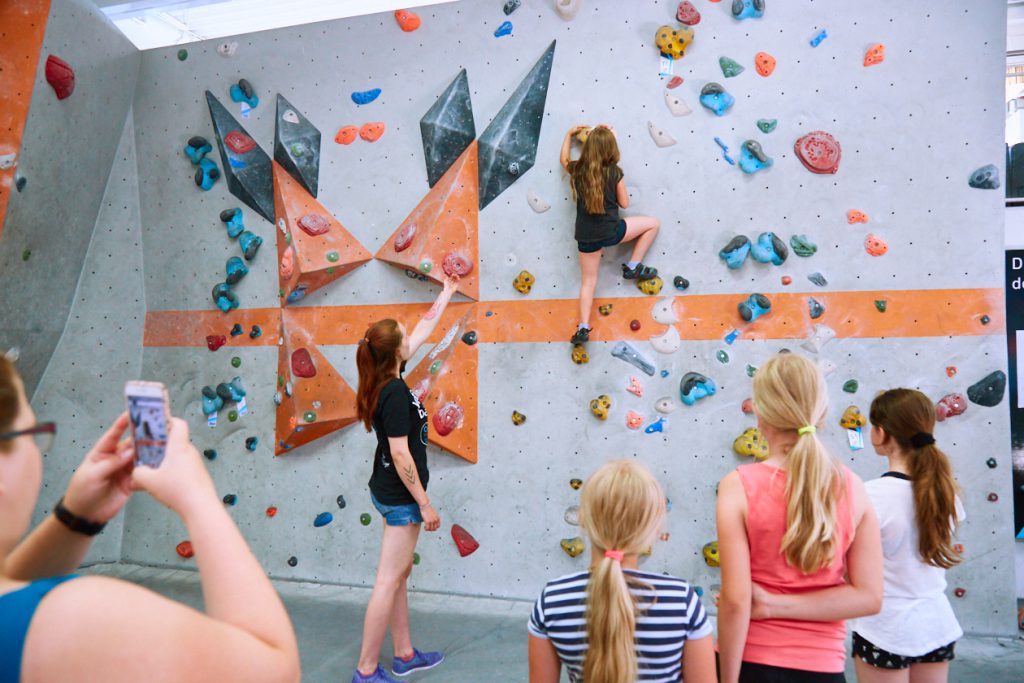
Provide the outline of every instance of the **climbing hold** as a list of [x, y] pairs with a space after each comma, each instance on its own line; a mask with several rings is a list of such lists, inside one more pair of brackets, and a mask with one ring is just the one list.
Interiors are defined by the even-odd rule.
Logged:
[[720, 562], [718, 540], [707, 543], [702, 547], [702, 552], [705, 563], [710, 567], [720, 567]]
[[671, 354], [677, 352], [681, 346], [681, 337], [679, 332], [674, 325], [669, 325], [664, 333], [660, 335], [652, 336], [649, 340], [653, 349], [659, 353], [666, 354]]
[[655, 43], [661, 54], [674, 60], [683, 59], [686, 50], [693, 41], [695, 34], [693, 27], [685, 26], [675, 29], [668, 25], [662, 25], [656, 30]]
[[742, 235], [736, 235], [719, 253], [719, 257], [726, 262], [729, 269], [737, 269], [742, 266], [751, 250], [750, 239]]
[[413, 557], [413, 565], [419, 565], [421, 561], [421, 558], [419, 554], [420, 553], [414, 552]]
[[506, 16], [509, 15], [517, 9], [518, 9], [521, 4], [521, 0], [507, 0], [503, 7], [503, 11]]
[[855, 379], [850, 379], [843, 384], [842, 388], [844, 392], [849, 393], [856, 393], [859, 387], [859, 382]]
[[813, 131], [798, 139], [794, 146], [796, 154], [806, 168], [814, 174], [833, 174], [837, 172], [841, 158], [841, 145], [832, 135], [823, 131]]
[[741, 403], [741, 411], [745, 414], [753, 414], [754, 410], [754, 407], [752, 399], [748, 398]]
[[611, 355], [633, 365], [650, 376], [654, 376], [655, 372], [655, 366], [647, 359], [634, 347], [627, 342], [620, 341], [612, 348]]
[[966, 593], [966, 589], [965, 589], [961, 587], [957, 587], [954, 591], [955, 596], [959, 598], [963, 598]]
[[812, 47], [818, 47], [822, 41], [828, 37], [827, 30], [821, 29], [809, 42]]
[[979, 320], [979, 322], [983, 325], [988, 325], [990, 321], [990, 319], [988, 315], [982, 315]]
[[969, 179], [969, 183], [970, 187], [978, 189], [987, 189], [994, 190], [1000, 188], [999, 172], [995, 165], [991, 164], [975, 169]]
[[994, 492], [990, 492], [987, 497], [988, 502], [997, 502], [999, 498], [998, 499], [998, 495]]
[[881, 313], [885, 313], [887, 309], [887, 300], [875, 300], [874, 303], [876, 310]]
[[951, 378], [957, 374], [957, 368], [954, 366], [947, 366], [946, 371], [947, 376]]
[[802, 344], [803, 348], [813, 353], [818, 353], [823, 345], [835, 337], [837, 333], [831, 328], [822, 324], [816, 324], [812, 332]]
[[723, 338], [725, 343], [730, 345], [735, 342], [739, 335], [739, 330], [734, 329]]
[[430, 374], [435, 375], [439, 373], [442, 366], [442, 362], [439, 358], [438, 360], [436, 360], [430, 365], [429, 370]]
[[27, 184], [27, 178], [16, 173], [15, 187], [18, 192], [22, 192], [25, 188]]
[[294, 351], [291, 356], [291, 365], [292, 373], [295, 377], [304, 378], [312, 378], [316, 376], [317, 371], [308, 349], [304, 348], [299, 348]]
[[363, 526], [367, 526], [371, 523], [372, 519], [370, 513], [362, 513], [359, 518], [360, 522]]
[[530, 207], [537, 213], [543, 213], [547, 211], [551, 208], [550, 204], [539, 197], [534, 190], [529, 189], [527, 195], [527, 200]]
[[351, 93], [351, 100], [358, 105], [363, 105], [371, 103], [379, 97], [382, 91], [379, 87], [364, 91], [355, 91]]
[[516, 277], [513, 282], [513, 287], [521, 293], [526, 294], [530, 293], [532, 287], [535, 282], [535, 278], [528, 270], [522, 270]]
[[579, 365], [585, 364], [589, 362], [589, 356], [586, 351], [585, 346], [578, 344], [573, 346], [571, 356], [573, 362]]
[[246, 392], [242, 385], [241, 377], [236, 377], [229, 383], [221, 383], [217, 385], [216, 392], [217, 396], [226, 402], [240, 402], [246, 396]]
[[770, 312], [771, 306], [770, 300], [765, 296], [758, 293], [749, 295], [748, 299], [738, 304], [738, 311], [743, 320], [747, 322], [752, 322], [761, 316]]
[[238, 256], [233, 256], [228, 259], [226, 263], [226, 283], [230, 285], [235, 285], [250, 271], [244, 263]]
[[345, 509], [347, 505], [346, 501], [343, 495], [339, 495], [336, 500], [337, 506], [338, 504], [339, 509]]
[[962, 394], [956, 393], [950, 393], [938, 401], [935, 407], [936, 420], [941, 422], [950, 417], [957, 416], [965, 412], [968, 406], [967, 400]]
[[689, 406], [694, 405], [696, 401], [716, 393], [717, 388], [713, 380], [699, 373], [693, 372], [687, 372], [680, 381], [680, 396], [683, 403]]
[[881, 43], [877, 43], [869, 47], [864, 56], [863, 65], [866, 67], [876, 65], [883, 62], [885, 58], [885, 46]]
[[229, 92], [232, 101], [239, 103], [245, 102], [250, 108], [256, 108], [259, 103], [259, 99], [252, 86], [244, 77], [230, 87]]
[[757, 126], [763, 133], [768, 134], [772, 132], [776, 129], [778, 121], [777, 119], [762, 119], [758, 119], [756, 123]]
[[249, 333], [249, 338], [254, 339], [259, 338], [262, 334], [261, 326], [257, 325], [253, 325]]
[[630, 379], [630, 383], [626, 390], [631, 393], [638, 397], [642, 398], [643, 394], [643, 389], [642, 385], [637, 377], [631, 375]]
[[986, 465], [991, 469], [992, 469], [996, 468], [998, 464], [995, 458], [990, 458], [986, 461]]
[[887, 253], [888, 247], [887, 242], [883, 239], [872, 233], [867, 236], [864, 243], [865, 249], [869, 255], [877, 257]]
[[755, 66], [758, 74], [764, 77], [768, 77], [772, 74], [776, 67], [777, 63], [776, 59], [771, 55], [765, 52], [758, 52], [755, 56]]
[[183, 541], [176, 546], [176, 551], [179, 556], [185, 559], [193, 558], [194, 554], [193, 546], [190, 541]]
[[767, 442], [757, 427], [750, 427], [734, 440], [733, 445], [734, 452], [742, 456], [752, 457], [759, 461], [763, 461], [769, 457], [769, 447]]
[[247, 230], [242, 233], [239, 239], [239, 244], [243, 252], [245, 259], [251, 261], [255, 256], [263, 242], [262, 238]]
[[664, 92], [664, 98], [666, 105], [673, 116], [684, 116], [692, 113], [692, 111], [681, 98], [673, 94], [666, 89]]
[[563, 516], [565, 523], [575, 526], [579, 526], [579, 505], [572, 505], [567, 508]]
[[610, 315], [613, 309], [613, 304], [603, 304], [598, 307], [598, 311], [602, 316], [606, 316]]
[[756, 367], [749, 364], [747, 364], [745, 370], [748, 377], [752, 378], [755, 376], [757, 369]]
[[663, 282], [659, 275], [645, 280], [637, 280], [637, 288], [641, 290], [644, 294], [651, 296], [658, 295], [661, 291], [663, 286]]
[[751, 257], [761, 263], [771, 263], [778, 266], [785, 262], [788, 257], [788, 250], [784, 242], [771, 231], [762, 233], [757, 237], [757, 242], [751, 244], [750, 253]]
[[570, 21], [576, 17], [582, 7], [583, 0], [556, 0], [555, 5], [556, 11], [563, 20]]
[[316, 516], [313, 525], [317, 528], [325, 526], [333, 521], [333, 515], [329, 512], [322, 512]]
[[266, 517], [271, 518], [275, 517], [279, 509], [275, 506], [271, 506], [265, 509], [265, 513]]
[[825, 310], [824, 306], [811, 296], [808, 300], [809, 314], [812, 320], [820, 318], [824, 314]]
[[626, 427], [633, 430], [639, 429], [643, 425], [644, 417], [632, 410], [627, 412], [626, 419]]
[[646, 434], [659, 433], [663, 433], [667, 422], [666, 418], [664, 416], [660, 416], [643, 429]]
[[763, 16], [765, 9], [765, 0], [733, 0], [731, 8], [732, 13], [735, 19], [740, 20], [750, 18], [759, 18]]
[[702, 105], [711, 111], [717, 116], [722, 116], [731, 108], [735, 101], [732, 95], [727, 92], [722, 85], [715, 82], [707, 83], [702, 89], [699, 100]]
[[45, 65], [45, 77], [47, 82], [53, 89], [59, 101], [68, 98], [73, 93], [75, 86], [75, 75], [73, 69], [68, 63], [52, 54], [48, 56]]
[[575, 490], [579, 490], [583, 484], [583, 480], [576, 478], [572, 478], [569, 483], [571, 488]]
[[814, 243], [810, 242], [806, 235], [793, 235], [790, 240], [790, 246], [798, 257], [810, 257], [817, 251], [817, 247]]
[[478, 336], [476, 331], [469, 331], [462, 335], [461, 339], [463, 343], [467, 345], [472, 346], [476, 344], [478, 340]]
[[560, 546], [570, 557], [574, 558], [582, 554], [585, 548], [583, 540], [579, 537], [574, 537], [560, 540]]
[[675, 288], [681, 291], [685, 291], [689, 286], [689, 281], [681, 275], [676, 275], [673, 280], [673, 284]]
[[691, 1], [687, 0], [682, 0], [677, 7], [676, 18], [679, 23], [689, 26], [697, 25], [701, 20], [701, 15]]
[[723, 157], [725, 161], [731, 165], [735, 165], [736, 163], [734, 159], [729, 155], [729, 148], [726, 144], [721, 138], [716, 136], [714, 139], [715, 143], [719, 145], [722, 150]]
[[676, 140], [664, 130], [656, 126], [652, 121], [648, 121], [648, 130], [652, 139], [658, 147], [662, 148], [671, 146], [676, 144]]
[[298, 563], [298, 559], [294, 556], [290, 556], [287, 561], [287, 564], [291, 567], [295, 567]]
[[458, 524], [454, 524], [451, 529], [451, 534], [461, 557], [465, 557], [471, 554], [479, 548], [479, 544], [473, 536], [466, 530]]
[[190, 160], [193, 165], [197, 165], [204, 157], [208, 153], [212, 151], [212, 146], [206, 138], [201, 136], [193, 136], [188, 141], [183, 151]]
[[454, 430], [462, 425], [464, 412], [461, 406], [453, 401], [449, 401], [437, 410], [433, 416], [432, 421], [436, 434], [440, 436], [446, 436]]
[[729, 364], [730, 358], [727, 352], [721, 349], [716, 352], [716, 359], [722, 364]]
[[229, 238], [234, 239], [238, 237], [245, 231], [245, 227], [243, 223], [243, 218], [242, 209], [237, 208], [227, 209], [220, 212], [220, 219], [225, 225]]
[[512, 423], [517, 426], [522, 425], [526, 420], [526, 416], [523, 414], [513, 409], [511, 417]]
[[592, 414], [602, 421], [607, 420], [609, 412], [612, 406], [612, 400], [606, 395], [603, 394], [590, 401], [590, 409]]
[[781, 284], [785, 286], [790, 285], [792, 282], [792, 277], [787, 275], [785, 275], [781, 277]]
[[253, 436], [249, 437], [245, 440], [245, 446], [247, 450], [251, 451], [255, 451], [257, 447], [259, 442], [259, 437]]
[[967, 393], [968, 399], [974, 403], [986, 407], [993, 407], [997, 405], [1002, 401], [1006, 384], [1006, 374], [998, 370], [993, 372], [969, 387]]
[[638, 331], [641, 327], [639, 320], [633, 319], [629, 324], [630, 330], [634, 331]]
[[862, 223], [869, 223], [869, 217], [864, 213], [860, 211], [856, 210], [849, 210], [847, 213], [847, 219], [849, 224]]
[[312, 237], [323, 235], [330, 230], [330, 222], [326, 217], [318, 213], [308, 213], [301, 216], [297, 221], [297, 225], [303, 232]]
[[215, 460], [217, 456], [217, 451], [214, 449], [205, 449], [203, 452], [204, 457], [211, 461]]
[[183, 61], [187, 60], [188, 56], [188, 51], [185, 49], [179, 49], [177, 53], [177, 57], [179, 61]]
[[231, 289], [230, 285], [226, 283], [221, 283], [214, 286], [212, 293], [213, 299], [218, 308], [225, 313], [231, 310], [239, 307], [240, 303], [237, 297]]
[[223, 335], [207, 335], [206, 342], [208, 349], [212, 352], [216, 351], [226, 343], [226, 337]]
[[737, 76], [745, 70], [743, 66], [734, 60], [726, 56], [719, 57], [719, 64], [725, 78], [731, 78]]
[[385, 128], [385, 124], [382, 122], [369, 122], [360, 127], [359, 132], [359, 137], [368, 142], [375, 142], [383, 135]]
[[660, 413], [665, 414], [670, 414], [676, 410], [676, 404], [671, 397], [666, 396], [658, 399], [655, 403], [655, 410]]
[[678, 87], [683, 84], [684, 80], [681, 76], [673, 76], [666, 85], [666, 88], [670, 89], [674, 89]]
[[867, 425], [867, 419], [855, 405], [850, 405], [843, 413], [838, 424], [845, 429], [856, 429], [861, 428]]
[[395, 20], [403, 32], [412, 32], [418, 29], [421, 25], [421, 20], [419, 16], [413, 12], [403, 9], [394, 11]]
[[453, 276], [464, 277], [470, 274], [473, 269], [473, 264], [471, 260], [462, 254], [457, 252], [447, 252], [442, 260], [442, 270], [448, 276]]
[[223, 57], [229, 57], [234, 55], [238, 47], [238, 43], [234, 41], [219, 44], [216, 49], [218, 53]]
[[[666, 297], [656, 302], [652, 309], [652, 317], [655, 322], [667, 325], [678, 323], [679, 319], [674, 309], [674, 297]], [[638, 323], [637, 328], [639, 330], [639, 321], [635, 321]]]
[[747, 139], [741, 146], [741, 154], [739, 164], [740, 169], [745, 173], [752, 174], [760, 170], [773, 166], [773, 160], [765, 154], [760, 144], [756, 140]]
[[199, 162], [194, 175], [194, 183], [204, 191], [209, 191], [214, 185], [221, 175], [220, 171], [215, 162], [204, 157]]
[[828, 284], [827, 280], [823, 274], [819, 272], [814, 272], [808, 275], [808, 280], [813, 284], [820, 287], [824, 287]]
[[348, 125], [340, 128], [335, 136], [334, 141], [339, 144], [348, 145], [355, 141], [359, 131], [358, 126], [352, 125]]
[[317, 417], [316, 413], [312, 411], [305, 411], [303, 414], [303, 421], [307, 423], [312, 423], [316, 421]]

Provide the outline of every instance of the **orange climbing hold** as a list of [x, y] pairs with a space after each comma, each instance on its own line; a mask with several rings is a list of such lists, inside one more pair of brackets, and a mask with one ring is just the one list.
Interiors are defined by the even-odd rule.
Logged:
[[383, 135], [385, 128], [385, 124], [382, 122], [371, 122], [363, 125], [359, 130], [359, 136], [364, 140], [371, 143], [376, 141]]
[[408, 10], [396, 10], [394, 14], [397, 23], [403, 32], [412, 32], [418, 29], [421, 24], [421, 20], [418, 15]]
[[357, 137], [359, 130], [357, 126], [349, 125], [339, 129], [334, 139], [337, 144], [350, 145]]
[[951, 378], [955, 376], [957, 373], [957, 368], [954, 366], [947, 366], [946, 370], [947, 376]]
[[763, 52], [758, 52], [755, 57], [755, 65], [757, 73], [763, 77], [767, 77], [771, 75], [775, 69], [777, 63], [775, 58], [770, 54]]
[[865, 54], [864, 59], [864, 66], [867, 67], [879, 64], [885, 60], [885, 46], [881, 43], [876, 43], [869, 48]]
[[865, 248], [868, 254], [872, 256], [881, 256], [888, 252], [888, 246], [885, 240], [873, 234], [869, 234], [865, 241]]
[[864, 213], [860, 211], [856, 210], [849, 210], [847, 214], [848, 224], [862, 223], [866, 223], [869, 221], [869, 217]]
[[268, 518], [272, 518], [277, 515], [278, 510], [276, 506], [271, 506], [266, 509], [265, 513]]

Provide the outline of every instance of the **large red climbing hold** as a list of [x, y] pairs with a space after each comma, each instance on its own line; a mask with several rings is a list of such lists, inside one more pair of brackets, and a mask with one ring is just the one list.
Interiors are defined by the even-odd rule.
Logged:
[[690, 26], [697, 25], [701, 19], [701, 15], [694, 5], [688, 0], [683, 0], [678, 5], [676, 17], [678, 22]]
[[442, 268], [446, 275], [451, 276], [455, 275], [461, 277], [468, 275], [473, 269], [473, 265], [471, 261], [464, 256], [456, 252], [449, 252], [444, 257], [442, 263]]
[[964, 413], [968, 407], [968, 403], [966, 399], [962, 394], [956, 393], [952, 393], [943, 397], [936, 405], [936, 420], [941, 422], [948, 418], [960, 415]]
[[421, 24], [421, 20], [418, 15], [408, 10], [395, 10], [395, 19], [402, 31], [407, 32], [411, 32], [417, 30]]
[[226, 339], [225, 335], [207, 335], [206, 342], [208, 349], [213, 352], [217, 351], [220, 348], [226, 343]]
[[463, 409], [456, 402], [449, 402], [444, 405], [433, 415], [432, 420], [435, 431], [439, 436], [446, 436], [460, 426], [463, 418]]
[[319, 214], [313, 213], [309, 213], [300, 217], [297, 222], [300, 229], [307, 234], [311, 236], [317, 236], [327, 233], [330, 229], [330, 223], [327, 218]]
[[75, 76], [72, 67], [65, 61], [53, 55], [49, 55], [45, 65], [45, 77], [47, 81], [53, 89], [58, 99], [61, 100], [65, 99], [73, 93], [75, 85]]
[[359, 130], [359, 136], [364, 140], [371, 143], [376, 141], [383, 135], [385, 128], [385, 124], [382, 122], [371, 122], [363, 125]]
[[411, 222], [403, 227], [395, 236], [393, 243], [394, 249], [397, 252], [402, 252], [410, 246], [416, 234], [416, 224]]
[[176, 551], [179, 556], [186, 559], [192, 558], [194, 555], [194, 551], [191, 542], [186, 540], [180, 543], [176, 547]]
[[451, 534], [461, 557], [465, 557], [476, 551], [479, 547], [479, 543], [469, 532], [459, 525], [452, 525]]
[[256, 144], [254, 140], [244, 133], [234, 130], [225, 135], [223, 142], [236, 154], [244, 154], [256, 148]]
[[309, 351], [303, 347], [294, 351], [291, 357], [291, 362], [292, 372], [294, 376], [302, 378], [312, 378], [316, 376], [317, 372]]
[[838, 141], [829, 133], [822, 131], [814, 131], [798, 139], [794, 146], [796, 154], [807, 169], [813, 173], [820, 174], [833, 174], [837, 172], [841, 158], [841, 147]]

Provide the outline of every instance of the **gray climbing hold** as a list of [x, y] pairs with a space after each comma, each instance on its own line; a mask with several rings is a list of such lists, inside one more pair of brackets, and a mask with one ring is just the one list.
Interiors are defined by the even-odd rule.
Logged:
[[634, 347], [628, 343], [620, 341], [613, 348], [611, 354], [615, 357], [620, 359], [636, 367], [650, 376], [654, 376], [655, 372], [655, 366]]
[[975, 169], [969, 179], [969, 183], [970, 187], [978, 189], [987, 189], [994, 190], [1000, 188], [999, 172], [995, 165], [991, 164]]
[[649, 120], [648, 125], [648, 130], [652, 139], [658, 147], [662, 148], [671, 146], [676, 144], [677, 141], [669, 134]]
[[987, 407], [993, 407], [997, 405], [1002, 401], [1005, 391], [1007, 377], [1004, 372], [998, 370], [993, 372], [968, 388], [967, 393], [968, 399], [975, 404]]

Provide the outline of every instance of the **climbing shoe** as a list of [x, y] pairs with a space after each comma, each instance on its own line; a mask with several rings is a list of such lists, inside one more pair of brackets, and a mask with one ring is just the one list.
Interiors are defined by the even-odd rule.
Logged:
[[579, 327], [570, 340], [573, 345], [581, 345], [586, 344], [589, 340], [589, 333], [590, 329], [586, 327]]
[[638, 263], [636, 267], [631, 269], [627, 264], [622, 264], [623, 279], [640, 280], [647, 280], [656, 277], [658, 273], [657, 269], [652, 267], [647, 266], [642, 263]]

